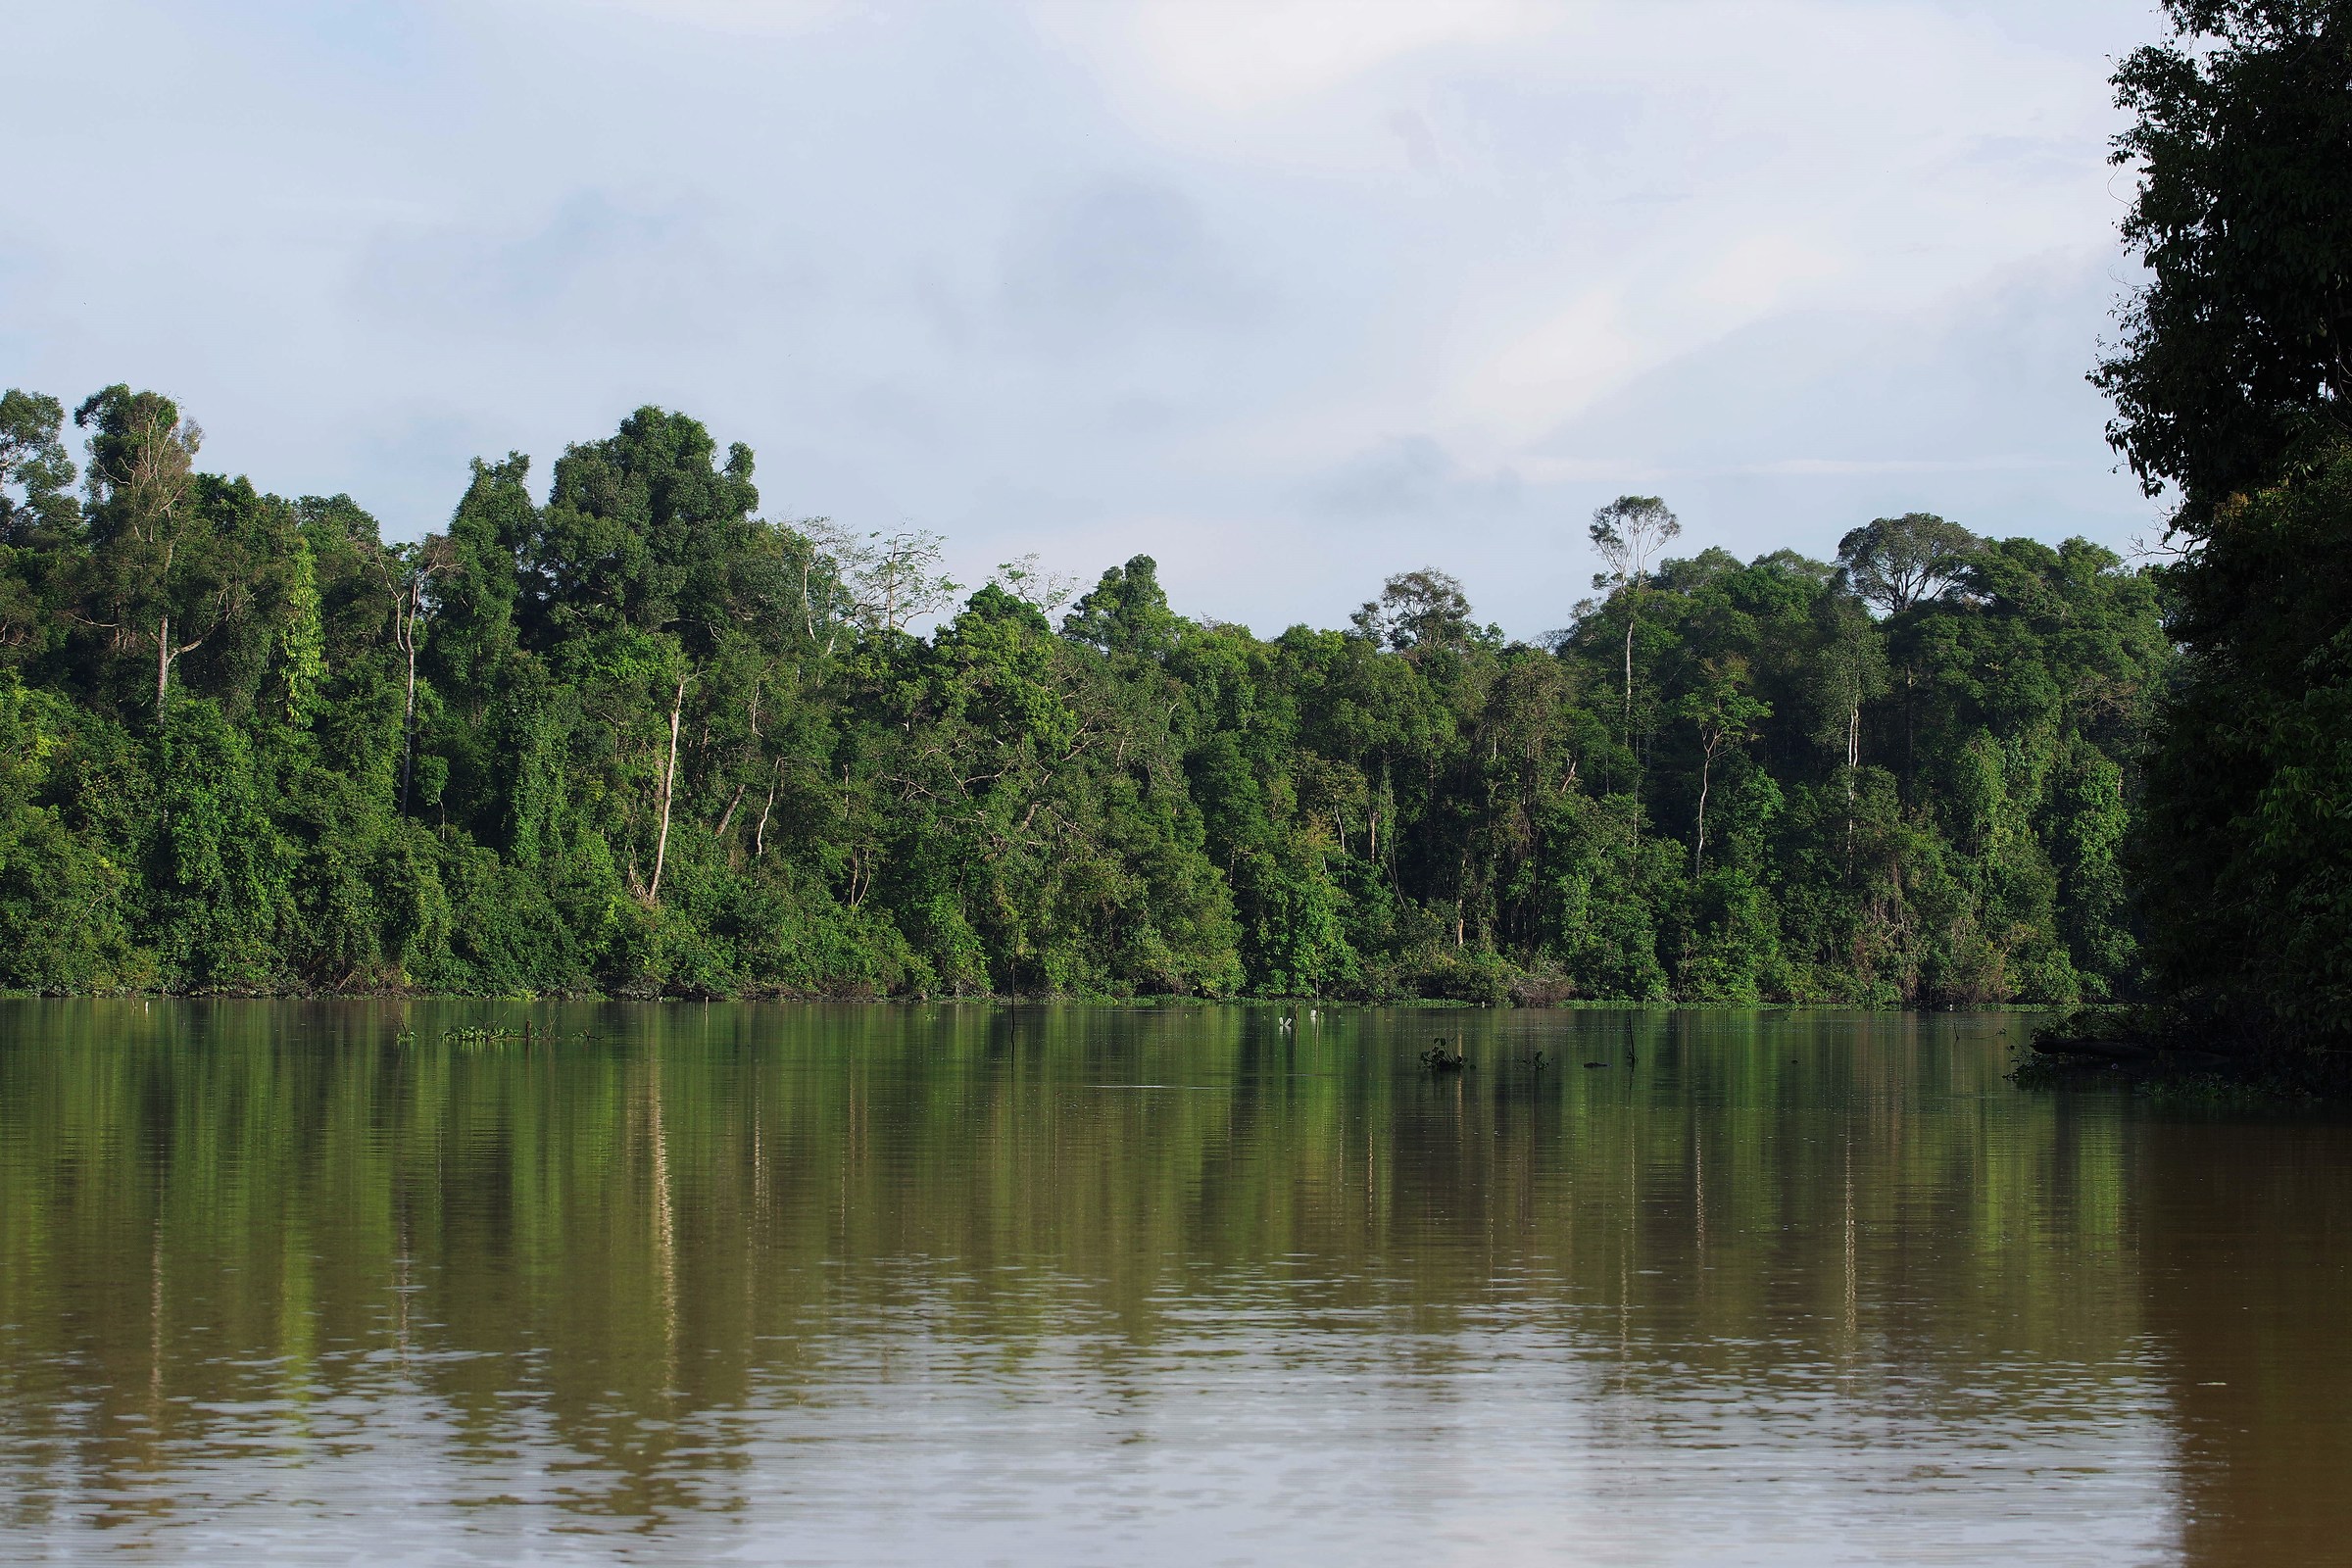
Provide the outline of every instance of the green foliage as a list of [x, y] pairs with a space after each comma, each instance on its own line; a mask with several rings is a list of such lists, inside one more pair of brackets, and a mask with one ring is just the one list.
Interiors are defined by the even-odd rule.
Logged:
[[[2180, 1020], [2206, 1042], [2267, 1049], [2352, 1046], [2352, 846], [2343, 804], [2352, 797], [2352, 654], [2341, 612], [2352, 578], [2352, 5], [2342, 0], [2168, 0], [2177, 39], [2129, 56], [2115, 77], [2120, 103], [2137, 118], [2117, 143], [2117, 162], [2138, 165], [2142, 183], [2123, 234], [2152, 272], [2126, 319], [2126, 339], [2094, 378], [2117, 403], [2111, 436], [2151, 489], [2177, 487], [2180, 561], [2158, 575], [2169, 600], [2168, 632], [2185, 653], [2160, 717], [2148, 771], [2146, 830], [2132, 855], [2144, 892], [2151, 966]], [[2068, 824], [2055, 847], [2078, 963], [2113, 951], [2116, 845], [2127, 836], [2097, 759], [2076, 758], [2058, 794]]]
[[2343, 804], [2352, 797], [2352, 640], [2342, 610], [2352, 588], [2352, 448], [2306, 478], [2225, 506], [2195, 564], [2169, 570], [2177, 631], [2191, 653], [2163, 712], [2161, 742], [2151, 764], [2151, 808], [2138, 867], [2147, 895], [2157, 969], [2182, 1003], [2217, 1022], [2328, 1047], [2352, 1044], [2352, 838]]
[[2197, 536], [2224, 501], [2280, 478], [2296, 457], [2352, 435], [2351, 300], [2344, 261], [2352, 252], [2352, 4], [2344, 0], [2165, 0], [2179, 36], [2128, 55], [2113, 78], [2119, 104], [2136, 119], [2116, 140], [2113, 162], [2140, 170], [2141, 183], [2122, 235], [2152, 274], [2124, 318], [2124, 339], [2092, 377], [2117, 406], [2109, 434], [2153, 494], [2170, 483], [2185, 502], [2180, 522]]
[[[90, 500], [59, 507], [58, 405], [11, 394], [10, 516], [46, 509], [8, 536], [12, 684], [0, 688], [0, 985], [30, 989], [421, 990], [492, 994], [1298, 996], [1912, 1003], [2098, 997], [2131, 986], [2138, 960], [2120, 876], [2145, 696], [2168, 659], [2149, 583], [2090, 545], [1978, 540], [1936, 518], [1884, 521], [1840, 570], [1791, 554], [1650, 561], [1675, 530], [1662, 501], [1629, 497], [1599, 516], [1616, 564], [1551, 648], [1515, 644], [1474, 620], [1460, 583], [1433, 567], [1391, 577], [1346, 632], [1295, 627], [1272, 639], [1174, 612], [1148, 556], [1109, 569], [1055, 627], [1033, 567], [1010, 568], [921, 636], [908, 623], [944, 591], [928, 535], [871, 545], [830, 525], [760, 518], [750, 451], [653, 408], [559, 459], [543, 505], [520, 457], [476, 465], [445, 534], [394, 546], [348, 497], [284, 501], [192, 467], [196, 434], [167, 400], [115, 387], [88, 403]], [[1902, 579], [1879, 619], [1857, 586]]]
[[133, 870], [121, 857], [136, 841], [134, 824], [107, 818], [88, 797], [110, 795], [111, 727], [53, 694], [25, 690], [13, 675], [0, 675], [0, 987], [59, 993], [139, 984], [149, 973], [131, 942], [129, 901], [135, 890]]

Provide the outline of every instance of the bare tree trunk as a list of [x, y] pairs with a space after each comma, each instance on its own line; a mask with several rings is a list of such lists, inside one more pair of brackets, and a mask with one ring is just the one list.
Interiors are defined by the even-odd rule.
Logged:
[[682, 713], [682, 702], [686, 676], [681, 673], [675, 689], [669, 720], [669, 737], [667, 758], [662, 778], [656, 858], [648, 893], [648, 902], [658, 902], [660, 886], [663, 871], [673, 797], [678, 739]]
[[1465, 946], [1465, 912], [1468, 853], [1466, 847], [1457, 858], [1455, 943], [1457, 951]]
[[407, 660], [407, 667], [403, 732], [404, 748], [400, 794], [400, 812], [405, 815], [409, 808], [414, 762], [416, 668], [416, 643], [413, 611], [404, 637]]
[[1631, 740], [1631, 697], [1633, 682], [1633, 647], [1636, 623], [1636, 617], [1630, 605], [1624, 647], [1624, 662], [1623, 691], [1624, 720], [1630, 746]]
[[776, 792], [776, 781], [773, 777], [757, 827], [755, 837], [755, 860], [762, 858], [764, 851], [764, 834], [769, 818]]
[[1702, 753], [1701, 788], [1698, 799], [1693, 863], [1693, 880], [1701, 874], [1705, 837], [1705, 815], [1710, 784], [1712, 747]]
[[1854, 814], [1855, 793], [1855, 774], [1858, 767], [1858, 738], [1859, 699], [1857, 695], [1849, 705], [1849, 719], [1844, 786], [1845, 798], [1848, 809], [1845, 827], [1845, 858], [1848, 883], [1852, 881], [1855, 826]]
[[171, 616], [167, 613], [159, 617], [159, 628], [157, 633], [158, 661], [156, 691], [156, 707], [159, 720], [163, 713], [167, 695], [169, 674], [172, 660], [171, 643]]
[[733, 797], [713, 830], [713, 836], [723, 838], [739, 805], [748, 788], [748, 781], [739, 785]]
[[409, 810], [413, 790], [416, 733], [417, 670], [424, 595], [431, 576], [438, 568], [430, 553], [432, 542], [428, 540], [424, 552], [411, 558], [393, 550], [378, 551], [374, 562], [391, 603], [395, 646], [404, 654], [406, 662], [403, 724], [403, 750], [399, 779], [398, 808], [404, 816]]

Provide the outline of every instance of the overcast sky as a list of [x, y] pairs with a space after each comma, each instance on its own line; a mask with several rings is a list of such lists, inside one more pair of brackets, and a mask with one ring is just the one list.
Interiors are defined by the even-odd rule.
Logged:
[[367, 5], [81, 0], [8, 6], [0, 72], [13, 156], [0, 214], [0, 379], [74, 399], [117, 379], [172, 392], [207, 429], [206, 463], [285, 494], [349, 492], [400, 538], [444, 525], [473, 455], [532, 454], [536, 468], [654, 401], [755, 447], [765, 514], [941, 530], [965, 581], [1023, 552], [1084, 579], [1139, 551], [1155, 555], [1179, 609], [1254, 625], [1336, 624], [1389, 573], [1432, 563], [1464, 578], [1478, 613], [1525, 637], [1564, 623], [1594, 569], [1583, 535], [1592, 508], [1625, 491], [1662, 494], [1686, 522], [1685, 546], [1831, 553], [1840, 532], [1875, 515], [1929, 509], [1984, 532], [2129, 544], [2154, 516], [2102, 441], [2103, 405], [2082, 379], [2131, 273], [2113, 238], [2130, 180], [2105, 166], [2112, 58], [2159, 33], [2154, 0], [1535, 3], [1480, 0], [861, 5], [805, 0], [502, 0]]

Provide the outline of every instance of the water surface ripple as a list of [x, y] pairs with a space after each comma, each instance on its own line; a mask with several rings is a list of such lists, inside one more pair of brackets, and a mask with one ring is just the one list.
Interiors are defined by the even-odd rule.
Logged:
[[[2352, 1133], [2339, 1119], [2167, 1114], [2126, 1097], [2022, 1095], [2001, 1081], [2020, 1015], [914, 1006], [148, 1004], [0, 1002], [0, 1560], [859, 1563], [2319, 1563], [2352, 1553], [2352, 1324], [2346, 1321]], [[1434, 1076], [1415, 1057], [1443, 1034], [1476, 1065]]]

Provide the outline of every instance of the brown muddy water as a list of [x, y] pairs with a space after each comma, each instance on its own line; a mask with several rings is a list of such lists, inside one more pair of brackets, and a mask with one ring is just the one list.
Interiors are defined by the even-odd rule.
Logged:
[[[2023, 1016], [921, 1006], [140, 1004], [0, 1002], [0, 1560], [901, 1563], [2287, 1563], [2352, 1561], [2352, 1129], [2341, 1119], [2170, 1111], [2124, 1095], [2020, 1093], [2001, 1080]], [[1414, 1059], [1440, 1033], [1476, 1065], [1435, 1076]], [[532, 1023], [529, 1041], [444, 1034]]]

